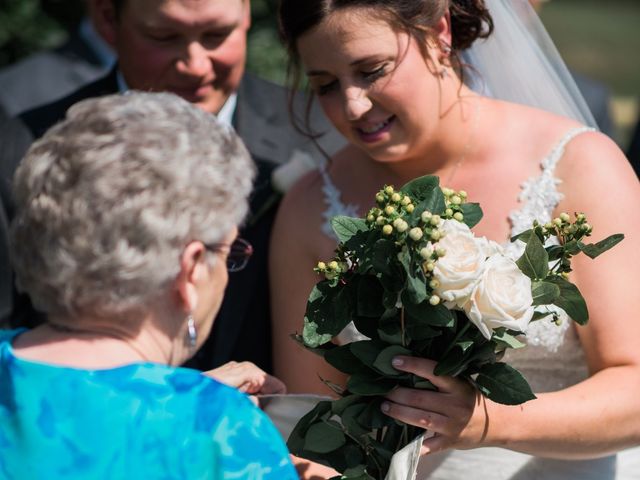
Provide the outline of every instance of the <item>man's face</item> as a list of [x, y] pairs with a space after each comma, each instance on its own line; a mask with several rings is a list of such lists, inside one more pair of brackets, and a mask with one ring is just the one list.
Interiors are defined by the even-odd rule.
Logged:
[[129, 88], [150, 91], [170, 91], [212, 113], [217, 113], [232, 93], [237, 89], [244, 71], [247, 32], [250, 25], [250, 13], [249, 0], [126, 0], [117, 18], [106, 10], [102, 33], [113, 44], [119, 59], [119, 66]]

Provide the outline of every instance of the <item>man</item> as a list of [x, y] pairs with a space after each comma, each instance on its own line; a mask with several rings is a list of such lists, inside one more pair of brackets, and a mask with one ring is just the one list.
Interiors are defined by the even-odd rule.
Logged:
[[[295, 131], [290, 124], [285, 90], [244, 73], [247, 33], [250, 26], [250, 0], [94, 0], [96, 9], [96, 27], [118, 55], [118, 66], [103, 78], [54, 103], [26, 112], [19, 117], [20, 123], [28, 128], [33, 138], [38, 138], [54, 123], [61, 119], [68, 107], [82, 99], [130, 89], [173, 92], [233, 125], [246, 144], [258, 166], [259, 172], [251, 199], [251, 213], [245, 227], [239, 234], [253, 244], [254, 254], [248, 267], [243, 271], [231, 275], [224, 302], [210, 339], [190, 365], [203, 369], [213, 368], [231, 360], [249, 360], [265, 370], [271, 371], [270, 344], [269, 291], [267, 280], [267, 256], [270, 231], [275, 211], [272, 201], [274, 194], [270, 184], [271, 172], [278, 163], [284, 163], [299, 149], [318, 156], [311, 140]], [[334, 131], [320, 142], [329, 153], [335, 151], [343, 142]], [[312, 124], [314, 131], [329, 130], [321, 116], [316, 115]], [[25, 309], [26, 315], [20, 321], [20, 312], [13, 312], [14, 323], [28, 323], [33, 313]]]

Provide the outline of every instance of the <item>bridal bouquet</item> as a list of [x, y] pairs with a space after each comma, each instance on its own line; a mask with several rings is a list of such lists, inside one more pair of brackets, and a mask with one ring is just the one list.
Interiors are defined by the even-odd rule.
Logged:
[[[573, 218], [564, 213], [545, 226], [537, 223], [510, 240], [525, 242], [524, 253], [516, 262], [506, 256], [500, 244], [474, 236], [471, 229], [483, 216], [479, 205], [466, 202], [467, 194], [439, 187], [437, 177], [429, 176], [416, 179], [397, 191], [386, 185], [376, 196], [376, 205], [365, 218], [335, 217], [331, 223], [340, 241], [333, 260], [318, 263], [316, 271], [324, 276], [309, 296], [302, 334], [294, 338], [350, 378], [344, 387], [325, 382], [340, 397], [334, 401], [323, 401], [300, 420], [289, 437], [288, 446], [293, 454], [331, 466], [342, 474], [343, 479], [384, 479], [394, 454], [425, 431], [400, 423], [380, 412], [383, 396], [399, 386], [421, 389], [436, 389], [428, 380], [393, 369], [391, 359], [397, 355], [410, 355], [437, 360], [436, 374], [461, 377], [472, 383], [483, 395], [496, 402], [515, 406], [536, 397], [519, 371], [499, 360], [506, 349], [524, 347], [523, 337], [531, 321], [557, 321], [560, 309], [580, 325], [588, 321], [587, 306], [577, 287], [568, 280], [572, 256], [582, 252], [593, 259], [623, 239], [617, 234], [593, 245], [582, 242], [593, 230], [582, 213]], [[350, 324], [363, 339], [339, 346], [331, 341]], [[547, 246], [549, 237], [557, 237], [555, 244]]]

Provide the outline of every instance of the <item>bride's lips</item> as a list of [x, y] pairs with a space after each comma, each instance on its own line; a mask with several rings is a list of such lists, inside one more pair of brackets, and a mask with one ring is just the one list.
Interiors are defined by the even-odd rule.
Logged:
[[396, 116], [392, 116], [383, 121], [373, 123], [369, 122], [365, 125], [361, 124], [360, 126], [355, 127], [355, 130], [362, 141], [366, 143], [371, 143], [376, 142], [382, 139], [383, 135], [387, 133], [391, 128], [395, 120]]

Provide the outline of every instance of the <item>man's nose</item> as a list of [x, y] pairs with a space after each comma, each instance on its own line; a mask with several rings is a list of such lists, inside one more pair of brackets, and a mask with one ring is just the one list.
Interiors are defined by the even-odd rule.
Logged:
[[183, 58], [179, 59], [177, 63], [177, 68], [179, 72], [187, 75], [201, 77], [206, 76], [212, 69], [212, 65], [207, 50], [198, 42], [193, 42], [188, 45], [184, 54]]
[[348, 120], [352, 121], [360, 119], [363, 115], [371, 109], [372, 103], [368, 96], [366, 89], [354, 86], [350, 86], [344, 90], [345, 112]]

